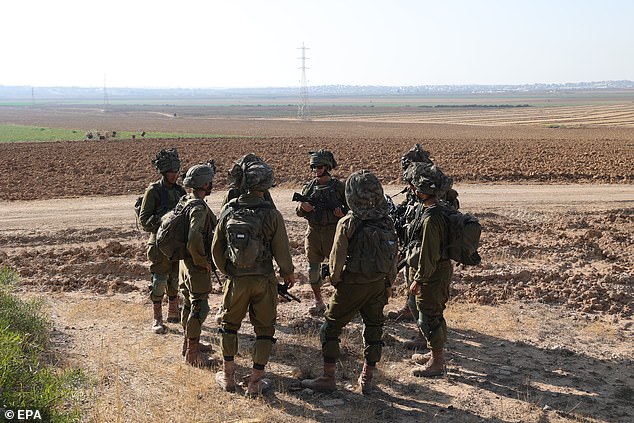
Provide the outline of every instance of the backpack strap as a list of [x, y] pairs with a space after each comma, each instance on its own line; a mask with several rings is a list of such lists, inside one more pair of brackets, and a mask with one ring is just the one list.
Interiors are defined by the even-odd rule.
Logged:
[[263, 201], [259, 204], [253, 206], [249, 206], [242, 204], [238, 204], [237, 198], [232, 198], [226, 205], [224, 209], [220, 215], [218, 219], [218, 224], [222, 221], [231, 213], [237, 210], [242, 209], [258, 210], [259, 209], [275, 209], [274, 205], [268, 201]]
[[167, 188], [163, 179], [159, 182], [159, 187], [160, 204], [165, 213], [166, 212], [168, 211], [168, 200], [169, 198]]

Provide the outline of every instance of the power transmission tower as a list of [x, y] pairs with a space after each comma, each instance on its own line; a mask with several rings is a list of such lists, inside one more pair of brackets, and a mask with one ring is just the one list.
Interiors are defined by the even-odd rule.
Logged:
[[32, 87], [31, 92], [32, 101], [32, 105], [35, 106], [36, 102], [35, 101], [35, 94], [34, 87]]
[[306, 76], [306, 59], [307, 61], [306, 52], [307, 49], [302, 42], [302, 47], [297, 48], [301, 50], [301, 57], [299, 58], [301, 61], [301, 67], [298, 69], [301, 69], [300, 94], [300, 101], [298, 107], [298, 119], [305, 120], [310, 120], [310, 112], [309, 105], [308, 90]]
[[104, 74], [104, 85], [103, 89], [104, 97], [104, 106], [107, 105], [108, 105], [108, 97], [106, 85], [106, 74]]

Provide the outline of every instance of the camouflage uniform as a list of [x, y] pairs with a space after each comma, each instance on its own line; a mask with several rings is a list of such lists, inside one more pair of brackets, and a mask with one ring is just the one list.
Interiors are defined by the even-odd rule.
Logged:
[[172, 298], [178, 294], [178, 261], [171, 261], [156, 247], [156, 233], [160, 224], [160, 218], [175, 207], [179, 200], [186, 192], [180, 185], [176, 184], [168, 188], [163, 178], [150, 185], [145, 191], [139, 216], [139, 222], [144, 230], [150, 232], [147, 244], [147, 257], [151, 264], [150, 269], [152, 276], [152, 283], [150, 287], [150, 297], [153, 302], [162, 300], [165, 294]]
[[[372, 379], [376, 363], [380, 360], [382, 352], [382, 332], [385, 319], [383, 313], [384, 306], [388, 303], [387, 290], [396, 278], [396, 251], [397, 237], [392, 219], [388, 215], [388, 208], [380, 182], [371, 172], [363, 170], [350, 175], [345, 186], [345, 195], [351, 211], [337, 223], [333, 246], [329, 259], [332, 285], [336, 288], [335, 294], [331, 297], [320, 332], [324, 365], [324, 376], [302, 381], [302, 386], [325, 392], [336, 389], [335, 378], [336, 362], [340, 355], [339, 338], [343, 328], [360, 312], [363, 321], [364, 355], [365, 363], [359, 379], [362, 393], [366, 394], [372, 392]], [[371, 221], [392, 233], [393, 256], [388, 257], [384, 267], [388, 272], [366, 272], [365, 258], [357, 253], [365, 248], [358, 245], [361, 225], [369, 225]]]
[[447, 339], [447, 328], [443, 313], [449, 298], [449, 288], [453, 272], [453, 268], [449, 259], [442, 257], [442, 244], [447, 236], [447, 225], [444, 217], [440, 214], [432, 214], [424, 218], [421, 231], [421, 250], [416, 271], [412, 279], [420, 286], [420, 291], [416, 298], [416, 304], [419, 328], [427, 340], [429, 349], [442, 349]]
[[363, 337], [364, 341], [364, 357], [367, 363], [373, 365], [380, 360], [382, 347], [382, 329], [385, 319], [383, 313], [383, 308], [388, 302], [385, 289], [390, 287], [396, 276], [396, 261], [392, 275], [376, 274], [353, 273], [345, 270], [346, 261], [348, 257], [349, 245], [360, 222], [350, 212], [338, 222], [334, 242], [330, 257], [331, 282], [336, 289], [325, 314], [325, 320], [320, 333], [324, 361], [335, 363], [339, 356], [339, 337], [343, 328], [360, 312], [364, 325]]
[[[305, 236], [305, 243], [304, 243], [306, 255], [309, 265], [309, 280], [312, 285], [321, 285], [324, 281], [320, 278], [319, 271], [319, 266], [322, 261], [329, 257], [332, 247], [337, 223], [340, 219], [333, 214], [334, 209], [316, 210], [309, 212], [304, 211], [299, 205], [296, 210], [297, 215], [305, 218], [308, 222], [308, 227]], [[309, 182], [302, 190], [302, 195], [309, 197], [320, 197], [334, 204], [338, 203], [345, 207], [345, 186], [341, 181], [335, 178], [331, 178], [325, 185], [318, 185], [316, 178]]]
[[411, 359], [424, 366], [412, 369], [412, 375], [419, 377], [430, 377], [442, 375], [445, 370], [444, 346], [447, 339], [447, 328], [443, 313], [449, 298], [449, 288], [453, 272], [453, 268], [449, 259], [444, 255], [443, 246], [448, 241], [448, 228], [444, 213], [439, 211], [441, 207], [445, 207], [440, 199], [451, 186], [451, 178], [446, 177], [438, 167], [429, 163], [411, 163], [406, 171], [407, 179], [415, 188], [417, 196], [426, 207], [421, 217], [416, 219], [420, 224], [420, 253], [417, 258], [416, 269], [410, 291], [416, 293], [416, 303], [418, 314], [418, 325], [427, 342], [430, 352], [425, 355], [415, 354]]
[[272, 257], [279, 266], [281, 276], [286, 277], [294, 272], [284, 220], [280, 212], [271, 207], [267, 208], [264, 200], [255, 194], [249, 193], [240, 196], [237, 200], [233, 200], [237, 205], [252, 209], [259, 209], [263, 216], [262, 230], [265, 242], [270, 246], [271, 259], [257, 266], [258, 270], [244, 274], [231, 263], [227, 256], [228, 242], [226, 231], [225, 206], [213, 238], [212, 247], [214, 261], [219, 270], [228, 277], [224, 287], [221, 329], [221, 349], [225, 360], [232, 360], [238, 351], [238, 339], [237, 334], [247, 310], [256, 335], [256, 340], [253, 352], [254, 368], [263, 369], [268, 362], [274, 340], [277, 300], [277, 281], [273, 268]]
[[[206, 267], [211, 261], [211, 242], [217, 222], [215, 215], [205, 203], [193, 206], [189, 212], [189, 228], [187, 242], [188, 257], [180, 261], [180, 278], [184, 301], [181, 319], [186, 338], [200, 338], [203, 324], [209, 312], [208, 296], [212, 286], [210, 275]], [[199, 201], [195, 194], [191, 193], [181, 200], [183, 207], [192, 202]]]

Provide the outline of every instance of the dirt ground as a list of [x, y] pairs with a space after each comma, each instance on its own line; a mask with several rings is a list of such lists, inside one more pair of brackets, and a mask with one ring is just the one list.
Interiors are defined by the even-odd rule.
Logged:
[[[82, 367], [94, 378], [84, 396], [88, 421], [193, 421], [293, 421], [300, 417], [310, 421], [424, 421], [629, 421], [633, 416], [631, 405], [634, 382], [633, 361], [632, 281], [634, 220], [632, 216], [633, 185], [510, 185], [458, 184], [462, 206], [480, 218], [485, 230], [481, 250], [484, 264], [476, 268], [456, 269], [447, 318], [450, 331], [447, 376], [433, 380], [420, 380], [409, 375], [409, 354], [400, 343], [414, 335], [413, 323], [391, 322], [386, 325], [384, 359], [380, 366], [379, 393], [369, 400], [358, 394], [355, 385], [362, 361], [360, 323], [357, 319], [346, 330], [342, 344], [343, 357], [338, 368], [340, 392], [329, 395], [309, 393], [298, 388], [298, 378], [318, 374], [320, 363], [318, 331], [322, 319], [307, 315], [311, 294], [306, 282], [293, 289], [304, 303], [280, 304], [275, 351], [267, 370], [276, 382], [276, 393], [253, 403], [234, 394], [222, 393], [213, 383], [213, 371], [192, 369], [182, 364], [180, 356], [182, 329], [173, 324], [165, 337], [149, 332], [151, 309], [147, 296], [148, 273], [144, 255], [144, 234], [137, 231], [131, 208], [135, 196], [97, 197], [1, 202], [0, 263], [17, 269], [22, 276], [24, 296], [45, 295], [55, 327], [54, 343], [65, 364]], [[305, 282], [303, 250], [304, 221], [294, 215], [290, 189], [273, 189], [273, 198], [285, 217], [300, 282]], [[240, 335], [240, 374], [247, 374], [254, 332], [246, 320]], [[203, 337], [217, 346], [216, 327], [212, 317], [220, 302], [220, 295], [211, 295], [212, 310]], [[386, 309], [399, 308], [405, 299], [402, 284]], [[222, 192], [215, 192], [207, 201], [217, 214]], [[387, 186], [388, 193], [398, 192], [398, 186]]]
[[[79, 397], [85, 422], [206, 421], [361, 421], [628, 422], [633, 421], [634, 363], [634, 129], [625, 127], [549, 128], [534, 126], [478, 126], [361, 120], [318, 122], [216, 118], [202, 109], [178, 110], [178, 119], [166, 114], [123, 109], [0, 109], [0, 122], [81, 129], [136, 130], [237, 135], [248, 138], [137, 140], [0, 144], [5, 173], [0, 185], [0, 266], [10, 266], [21, 274], [20, 296], [44, 298], [54, 326], [53, 341], [58, 365], [82, 368], [89, 378]], [[415, 335], [413, 322], [387, 322], [383, 362], [379, 363], [378, 394], [366, 399], [354, 386], [362, 365], [361, 324], [357, 319], [347, 327], [342, 338], [342, 357], [338, 365], [339, 391], [328, 396], [299, 389], [298, 379], [319, 374], [321, 359], [318, 332], [322, 319], [306, 314], [312, 295], [306, 281], [302, 239], [307, 224], [295, 215], [291, 195], [308, 178], [307, 151], [323, 147], [332, 149], [341, 165], [333, 174], [341, 178], [362, 167], [376, 171], [392, 195], [401, 189], [399, 157], [420, 141], [445, 172], [454, 177], [463, 211], [475, 214], [483, 225], [480, 266], [455, 269], [447, 315], [449, 331], [447, 375], [425, 381], [411, 376], [410, 354], [401, 343]], [[149, 277], [145, 252], [146, 234], [136, 229], [132, 207], [135, 199], [157, 175], [149, 162], [160, 148], [178, 147], [184, 167], [213, 157], [220, 168], [208, 203], [217, 215], [226, 174], [235, 158], [254, 150], [272, 165], [278, 185], [271, 193], [286, 222], [299, 285], [293, 289], [303, 303], [280, 304], [275, 349], [267, 370], [275, 382], [276, 392], [254, 401], [220, 391], [213, 380], [215, 369], [194, 369], [181, 363], [182, 329], [173, 324], [163, 337], [150, 332], [151, 308], [147, 288]], [[247, 320], [240, 331], [239, 375], [248, 372], [254, 333]], [[203, 338], [216, 346], [215, 360], [220, 358], [214, 314], [221, 296], [211, 296], [212, 311], [204, 327]], [[385, 311], [400, 308], [406, 296], [401, 283]]]

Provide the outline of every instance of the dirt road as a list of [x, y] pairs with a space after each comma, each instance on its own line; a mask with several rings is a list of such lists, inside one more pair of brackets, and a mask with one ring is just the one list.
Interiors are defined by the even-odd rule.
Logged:
[[[622, 207], [632, 207], [634, 203], [634, 185], [614, 184], [610, 185], [532, 184], [462, 184], [455, 187], [459, 192], [461, 203], [465, 211], [482, 211], [494, 209], [528, 209], [537, 211], [541, 209], [552, 209], [581, 211], [596, 210], [605, 210]], [[0, 202], [0, 231], [29, 230], [36, 228], [46, 229], [120, 227], [127, 227], [134, 223], [131, 206], [137, 196], [126, 196], [96, 197], [84, 197], [65, 199]], [[293, 190], [273, 189], [272, 196], [287, 220], [300, 221], [294, 214], [294, 204], [289, 200], [292, 196]], [[207, 201], [215, 212], [219, 211], [221, 200], [224, 192], [214, 191]], [[401, 187], [388, 186], [385, 191], [389, 194], [395, 194]], [[403, 197], [394, 197], [396, 202]]]

